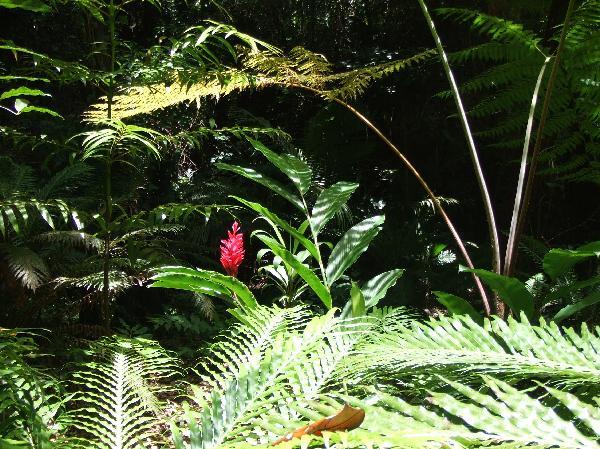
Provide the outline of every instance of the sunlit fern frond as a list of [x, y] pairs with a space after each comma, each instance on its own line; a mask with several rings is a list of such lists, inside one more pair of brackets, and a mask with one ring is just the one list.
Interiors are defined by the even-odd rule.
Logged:
[[84, 368], [73, 375], [73, 382], [77, 391], [72, 400], [78, 407], [71, 411], [71, 429], [77, 430], [75, 440], [84, 435], [80, 445], [88, 447], [119, 449], [141, 448], [162, 442], [158, 425], [158, 418], [162, 416], [162, 408], [157, 394], [164, 390], [163, 382], [179, 374], [179, 368], [173, 358], [155, 342], [142, 339], [112, 338], [98, 341], [92, 348], [92, 354], [95, 360], [84, 365]]
[[[394, 73], [417, 64], [432, 56], [434, 52], [429, 50], [403, 60], [386, 62], [382, 64], [333, 74], [330, 64], [325, 57], [300, 47], [296, 47], [286, 56], [268, 51], [245, 54], [239, 68], [230, 67], [204, 73], [200, 79], [187, 80], [180, 77], [174, 82], [168, 85], [159, 85], [132, 87], [115, 96], [113, 104], [113, 116], [119, 118], [150, 113], [156, 110], [182, 103], [200, 102], [205, 98], [219, 98], [236, 92], [272, 86], [307, 88], [326, 98], [355, 98], [364, 92], [367, 87], [377, 80]], [[92, 121], [106, 116], [107, 105], [105, 98], [102, 102], [95, 105], [85, 113], [86, 119]]]
[[394, 381], [401, 376], [408, 378], [426, 373], [430, 379], [434, 373], [455, 377], [465, 381], [475, 374], [493, 373], [509, 379], [541, 379], [559, 388], [572, 388], [576, 386], [593, 390], [600, 380], [600, 336], [597, 328], [590, 331], [584, 322], [579, 333], [571, 328], [562, 328], [552, 322], [548, 323], [541, 321], [540, 325], [532, 325], [523, 317], [519, 320], [510, 318], [506, 321], [496, 318], [485, 321], [485, 325], [481, 326], [468, 316], [434, 318], [427, 322], [415, 322], [410, 326], [398, 326], [393, 331], [372, 335], [369, 341], [357, 349], [357, 355], [348, 360], [348, 370], [368, 378]]
[[[115, 96], [112, 108], [112, 116], [116, 118], [121, 119], [137, 115], [151, 113], [157, 110], [182, 103], [199, 102], [206, 98], [216, 98], [255, 87], [260, 87], [266, 84], [264, 80], [254, 78], [239, 70], [232, 69], [207, 74], [204, 80], [199, 80], [192, 84], [187, 84], [185, 80], [181, 79], [168, 85], [156, 85], [132, 87]], [[107, 112], [106, 98], [102, 98], [100, 103], [95, 104], [85, 113], [85, 119], [89, 121], [96, 121], [106, 116]]]
[[449, 380], [448, 385], [463, 398], [457, 398], [455, 394], [436, 392], [431, 393], [430, 402], [438, 408], [443, 415], [458, 418], [466, 427], [477, 431], [478, 438], [504, 443], [511, 443], [523, 447], [537, 445], [549, 447], [598, 449], [600, 432], [600, 413], [597, 407], [598, 398], [593, 398], [594, 404], [579, 399], [573, 394], [547, 387], [541, 387], [546, 393], [545, 397], [537, 398], [502, 381], [489, 377], [483, 377], [483, 384], [488, 390], [483, 392]]
[[0, 253], [6, 262], [14, 278], [20, 282], [25, 287], [34, 291], [49, 279], [49, 268], [46, 263], [40, 255], [28, 247], [21, 245], [14, 245], [2, 243], [0, 246]]
[[[174, 428], [174, 439], [177, 447], [203, 448], [224, 447], [250, 440], [260, 443], [272, 441], [287, 431], [282, 422], [295, 422], [302, 416], [300, 410], [309, 402], [330, 389], [340, 389], [344, 379], [339, 376], [338, 369], [344, 359], [351, 354], [356, 343], [381, 321], [383, 316], [370, 316], [358, 319], [344, 320], [336, 318], [333, 311], [323, 316], [311, 317], [303, 308], [283, 309], [261, 307], [255, 311], [235, 313], [245, 323], [238, 326], [238, 334], [215, 344], [216, 351], [208, 355], [209, 363], [203, 364], [209, 375], [205, 380], [211, 387], [210, 393], [196, 392], [195, 399], [203, 409], [198, 413], [190, 410], [186, 412], [190, 434], [190, 445], [185, 444], [179, 429]], [[248, 340], [245, 335], [258, 335]]]
[[[93, 273], [79, 276], [65, 277], [59, 277], [53, 280], [57, 287], [70, 287], [81, 288], [90, 291], [101, 291], [103, 287], [103, 271]], [[109, 270], [109, 291], [114, 294], [119, 293], [135, 284], [135, 280], [124, 272], [119, 270]]]

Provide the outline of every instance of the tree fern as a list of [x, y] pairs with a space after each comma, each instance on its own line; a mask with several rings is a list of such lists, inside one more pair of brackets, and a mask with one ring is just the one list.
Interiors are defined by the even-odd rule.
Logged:
[[[488, 69], [462, 84], [461, 90], [466, 93], [476, 93], [481, 98], [475, 103], [470, 113], [473, 117], [486, 118], [493, 117], [493, 124], [490, 128], [481, 130], [480, 135], [489, 139], [489, 145], [505, 148], [518, 148], [521, 144], [518, 136], [523, 133], [527, 119], [527, 112], [536, 78], [544, 61], [546, 49], [542, 38], [517, 23], [471, 10], [452, 8], [441, 8], [437, 13], [463, 24], [467, 24], [474, 30], [489, 38], [490, 41], [456, 53], [450, 56], [456, 63], [473, 62], [484, 62]], [[598, 62], [600, 58], [597, 46], [600, 14], [597, 0], [583, 1], [574, 13], [572, 23], [567, 35], [559, 73], [555, 83], [550, 108], [550, 115], [543, 132], [546, 142], [551, 142], [540, 156], [545, 165], [544, 174], [573, 180], [599, 182], [597, 159], [598, 133], [598, 89], [593, 87], [598, 77]]]

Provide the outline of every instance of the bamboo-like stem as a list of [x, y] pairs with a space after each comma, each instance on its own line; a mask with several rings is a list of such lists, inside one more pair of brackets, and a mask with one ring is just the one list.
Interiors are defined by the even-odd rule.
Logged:
[[543, 134], [550, 108], [550, 103], [554, 86], [558, 73], [561, 55], [563, 51], [570, 19], [573, 11], [575, 0], [570, 0], [568, 6], [557, 50], [555, 55], [544, 98], [540, 119], [536, 133], [536, 141], [532, 152], [530, 166], [527, 178], [525, 190], [523, 197], [523, 204], [519, 212], [514, 238], [512, 245], [510, 264], [506, 266], [504, 271], [507, 276], [513, 273], [518, 253], [517, 248], [522, 234], [530, 204], [537, 167], [543, 139]]
[[474, 140], [468, 121], [466, 113], [461, 98], [460, 93], [439, 35], [424, 0], [418, 0], [429, 27], [431, 33], [436, 45], [444, 70], [449, 82], [460, 118], [461, 124], [467, 140], [470, 154], [484, 205], [487, 220], [489, 236], [493, 259], [493, 271], [497, 273], [501, 273], [501, 260], [499, 240], [494, 211], [487, 185]]
[[[104, 240], [103, 269], [103, 279], [102, 300], [101, 309], [103, 325], [105, 328], [109, 328], [111, 319], [109, 286], [110, 258], [110, 247], [111, 243], [110, 226], [112, 219], [112, 154], [108, 154], [106, 161], [105, 178], [105, 218], [106, 234]], [[116, 49], [115, 23], [116, 17], [114, 0], [111, 0], [109, 5], [108, 16], [110, 47], [110, 77], [108, 86], [107, 101], [107, 118], [112, 119], [112, 106], [114, 94], [114, 80]]]
[[[349, 111], [354, 115], [377, 135], [385, 144], [403, 163], [418, 181], [432, 201], [437, 211], [445, 222], [451, 233], [468, 267], [473, 269], [474, 267], [465, 245], [452, 222], [436, 195], [418, 171], [407, 158], [370, 120], [354, 107], [339, 98], [329, 98], [329, 100], [334, 101]], [[488, 299], [487, 294], [479, 278], [474, 274], [472, 274], [475, 283], [482, 300], [487, 317], [491, 314], [490, 303]], [[313, 93], [323, 98], [323, 92], [318, 90], [301, 84], [287, 83], [281, 83], [283, 86], [300, 89]]]
[[512, 260], [515, 248], [515, 241], [517, 226], [517, 222], [522, 202], [528, 156], [534, 118], [538, 97], [544, 74], [550, 58], [547, 56], [540, 70], [534, 90], [532, 98], [524, 142], [516, 192], [513, 209], [509, 234], [505, 255], [504, 274], [509, 275], [509, 268], [512, 267]]

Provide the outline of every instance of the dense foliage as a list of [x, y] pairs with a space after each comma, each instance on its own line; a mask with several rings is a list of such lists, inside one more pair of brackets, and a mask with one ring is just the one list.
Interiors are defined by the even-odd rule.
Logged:
[[0, 448], [198, 449], [263, 447], [500, 448], [599, 448], [600, 434], [600, 313], [599, 169], [600, 83], [600, 2], [596, 0], [477, 1], [371, 0], [289, 1], [69, 0], [0, 0]]

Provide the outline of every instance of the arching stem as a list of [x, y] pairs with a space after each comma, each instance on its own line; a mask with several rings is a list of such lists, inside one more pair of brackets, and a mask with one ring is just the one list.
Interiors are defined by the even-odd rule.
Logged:
[[[377, 135], [383, 142], [402, 162], [418, 181], [425, 191], [449, 229], [468, 267], [473, 269], [474, 267], [465, 245], [447, 213], [437, 197], [424, 179], [418, 171], [406, 157], [370, 120], [354, 107], [339, 98], [329, 98], [330, 101], [334, 101], [349, 111]], [[483, 303], [486, 315], [489, 316], [491, 313], [490, 304], [485, 290], [479, 278], [473, 274], [474, 281]], [[313, 88], [299, 84], [295, 84], [281, 83], [283, 86], [300, 89], [313, 93], [323, 98], [323, 92]]]

